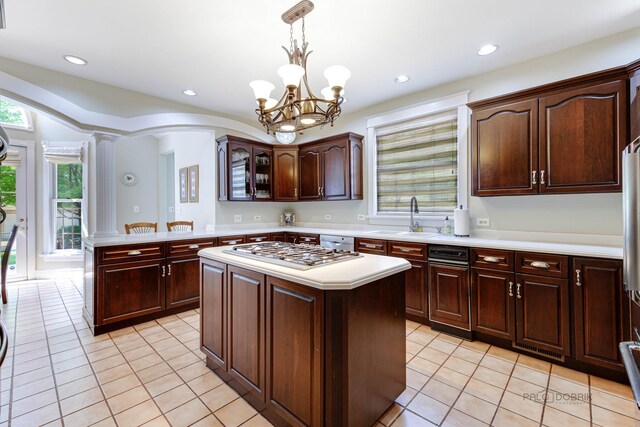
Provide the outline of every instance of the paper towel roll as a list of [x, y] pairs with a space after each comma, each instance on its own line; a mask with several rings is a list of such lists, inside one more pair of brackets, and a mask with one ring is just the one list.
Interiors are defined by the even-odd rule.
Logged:
[[461, 204], [460, 208], [454, 209], [454, 233], [456, 237], [469, 237], [469, 230], [470, 218], [468, 209], [463, 209]]

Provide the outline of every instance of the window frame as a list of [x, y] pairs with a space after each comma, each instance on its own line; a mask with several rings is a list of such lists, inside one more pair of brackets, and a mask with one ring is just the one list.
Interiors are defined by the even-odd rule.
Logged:
[[[51, 228], [52, 254], [81, 254], [84, 249], [84, 243], [82, 239], [82, 231], [83, 217], [85, 210], [85, 196], [84, 185], [85, 167], [82, 163], [82, 176], [83, 197], [79, 199], [77, 198], [58, 198], [58, 178], [57, 169], [60, 164], [50, 164], [51, 182], [52, 182], [50, 198], [51, 202], [50, 214], [52, 227]], [[56, 239], [57, 237], [57, 207], [58, 203], [80, 203], [80, 232], [81, 246], [77, 249], [57, 249]]]
[[[368, 177], [368, 219], [370, 224], [387, 225], [407, 225], [410, 213], [398, 213], [386, 214], [378, 211], [377, 200], [377, 145], [376, 129], [403, 122], [453, 110], [457, 110], [457, 125], [458, 153], [457, 157], [458, 171], [457, 203], [468, 207], [468, 144], [469, 110], [467, 106], [469, 92], [467, 91], [449, 96], [428, 101], [424, 103], [393, 111], [367, 119], [367, 130], [368, 142], [366, 146]], [[449, 212], [422, 212], [414, 216], [420, 220], [422, 225], [429, 227], [439, 226], [446, 216], [453, 217], [453, 211]]]

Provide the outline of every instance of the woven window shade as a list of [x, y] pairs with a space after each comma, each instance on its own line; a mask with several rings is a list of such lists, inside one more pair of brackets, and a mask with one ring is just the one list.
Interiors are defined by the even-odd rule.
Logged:
[[60, 146], [44, 145], [44, 157], [46, 161], [56, 164], [67, 164], [82, 163], [83, 150], [81, 146], [73, 145], [75, 146]]
[[458, 169], [457, 161], [458, 153], [457, 120], [456, 110], [376, 129], [377, 147], [377, 201], [379, 214], [409, 213], [411, 196], [415, 196], [419, 203], [421, 213], [451, 212], [457, 205]]

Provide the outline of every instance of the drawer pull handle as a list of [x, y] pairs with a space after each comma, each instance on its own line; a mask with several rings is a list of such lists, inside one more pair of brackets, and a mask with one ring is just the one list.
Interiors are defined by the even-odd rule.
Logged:
[[532, 267], [545, 269], [549, 269], [550, 267], [550, 265], [548, 263], [540, 261], [533, 261], [531, 264]]
[[516, 287], [517, 286], [516, 290], [517, 298], [521, 299], [522, 297], [520, 291], [521, 285], [520, 283], [517, 283]]
[[499, 259], [497, 257], [489, 256], [485, 256], [483, 259], [483, 261], [490, 263], [499, 263]]
[[536, 176], [537, 172], [538, 171], [532, 171], [532, 184], [535, 185], [537, 184]]
[[361, 243], [361, 245], [367, 248], [375, 249], [378, 245], [366, 243]]
[[127, 253], [128, 256], [137, 256], [142, 254], [143, 253], [139, 250], [132, 250]]
[[509, 297], [513, 297], [513, 282], [509, 282], [509, 287], [508, 294], [509, 292]]
[[408, 248], [399, 248], [400, 251], [405, 253], [409, 253], [412, 252], [412, 249]]
[[162, 265], [162, 276], [160, 277], [165, 277], [165, 267], [166, 266]]
[[307, 242], [311, 241], [311, 239], [307, 237], [303, 239], [305, 240], [303, 241]]
[[264, 240], [264, 239], [263, 237], [259, 237], [254, 239], [256, 242], [260, 242]]
[[579, 288], [582, 284], [581, 283], [581, 277], [580, 279], [581, 270], [579, 269], [577, 269], [575, 270], [576, 274], [576, 284]]
[[545, 179], [545, 171], [543, 170], [541, 170], [540, 175], [541, 180], [540, 183], [542, 184], [546, 184]]
[[233, 245], [237, 244], [237, 241], [236, 240], [233, 240], [225, 242], [226, 244]]
[[192, 249], [199, 249], [199, 245], [197, 244], [192, 244], [187, 248]]
[[172, 270], [171, 264], [169, 264], [168, 267], [168, 276], [171, 276]]

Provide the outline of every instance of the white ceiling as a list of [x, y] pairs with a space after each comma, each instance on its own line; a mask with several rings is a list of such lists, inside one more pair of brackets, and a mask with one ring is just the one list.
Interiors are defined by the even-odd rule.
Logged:
[[[185, 1], [153, 0], [5, 0], [7, 29], [0, 31], [0, 56], [144, 93], [208, 109], [245, 120], [253, 120], [255, 104], [249, 82], [255, 79], [266, 79], [276, 84], [275, 98], [284, 90], [275, 70], [287, 61], [282, 45], [288, 45], [289, 29], [279, 16], [297, 0], [189, 0]], [[306, 19], [307, 39], [313, 52], [309, 60], [309, 82], [317, 93], [327, 84], [321, 73], [328, 65], [340, 64], [352, 69], [352, 78], [347, 83], [345, 113], [441, 84], [519, 62], [637, 27], [640, 20], [640, 2], [636, 0], [547, 0], [527, 1], [505, 0], [315, 0], [315, 9]], [[483, 58], [475, 54], [478, 48], [487, 43], [497, 43], [501, 48], [494, 54]], [[86, 67], [73, 66], [62, 59], [64, 54], [77, 55], [90, 61]], [[396, 74], [408, 74], [412, 81], [402, 85], [392, 82]], [[189, 98], [180, 92], [187, 88], [195, 89], [199, 96]]]

